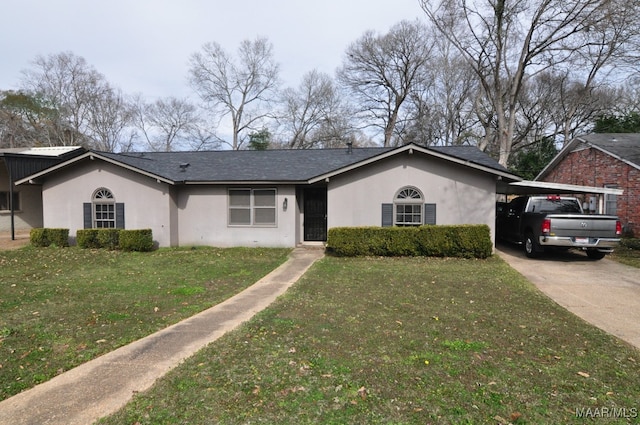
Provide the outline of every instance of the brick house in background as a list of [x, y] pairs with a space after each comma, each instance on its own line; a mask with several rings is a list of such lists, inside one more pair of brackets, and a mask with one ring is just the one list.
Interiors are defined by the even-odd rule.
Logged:
[[592, 211], [597, 209], [595, 202], [602, 202], [603, 211], [607, 214], [616, 215], [620, 218], [626, 233], [631, 233], [635, 232], [636, 236], [640, 236], [640, 134], [636, 133], [610, 133], [579, 136], [570, 141], [540, 173], [535, 180], [539, 181], [600, 187], [610, 187], [624, 190], [623, 195], [607, 195], [600, 201], [596, 197], [584, 196], [583, 201]]

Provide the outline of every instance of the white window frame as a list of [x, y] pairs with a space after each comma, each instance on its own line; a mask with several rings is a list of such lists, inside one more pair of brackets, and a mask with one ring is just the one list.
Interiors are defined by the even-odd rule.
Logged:
[[[412, 186], [405, 186], [398, 191], [394, 197], [394, 226], [399, 226], [403, 227], [410, 226], [419, 226], [423, 224], [424, 216], [424, 196], [420, 190]], [[407, 207], [410, 207], [411, 211], [406, 211]], [[407, 221], [408, 216], [412, 218], [411, 220]]]
[[[227, 193], [228, 203], [228, 226], [233, 227], [277, 227], [277, 188], [229, 188]], [[248, 203], [241, 203], [233, 202], [232, 192], [245, 192], [248, 197]], [[233, 211], [247, 211], [248, 220], [241, 221], [233, 219]], [[261, 197], [266, 191], [273, 194], [272, 202], [264, 202], [265, 198]], [[266, 221], [261, 217], [265, 217], [265, 212], [267, 216], [273, 215], [273, 220]], [[268, 213], [272, 210], [272, 214]]]
[[96, 190], [92, 197], [92, 227], [99, 229], [104, 228], [109, 229], [111, 228], [116, 229], [116, 204], [114, 194], [108, 189], [103, 187]]

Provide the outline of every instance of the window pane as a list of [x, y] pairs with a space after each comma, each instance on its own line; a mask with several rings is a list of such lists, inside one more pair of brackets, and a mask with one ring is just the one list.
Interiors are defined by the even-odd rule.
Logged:
[[247, 189], [234, 189], [229, 191], [229, 206], [237, 206], [250, 207], [250, 197], [251, 191]]
[[254, 215], [254, 224], [275, 224], [276, 220], [276, 208], [256, 208]]
[[[0, 192], [0, 210], [8, 211], [12, 208], [9, 202], [9, 192]], [[20, 210], [20, 199], [19, 192], [13, 191], [13, 210]]]
[[233, 225], [251, 225], [251, 220], [250, 209], [246, 208], [247, 209], [231, 208], [229, 211], [229, 223]]
[[94, 227], [99, 228], [115, 228], [115, 205], [111, 203], [109, 204], [94, 204]]
[[407, 225], [412, 225], [416, 226], [422, 224], [422, 204], [396, 204], [396, 225], [400, 226]]
[[275, 190], [269, 189], [271, 190], [254, 190], [254, 206], [258, 207], [262, 207], [266, 206], [271, 207], [275, 207], [276, 199], [275, 194]]

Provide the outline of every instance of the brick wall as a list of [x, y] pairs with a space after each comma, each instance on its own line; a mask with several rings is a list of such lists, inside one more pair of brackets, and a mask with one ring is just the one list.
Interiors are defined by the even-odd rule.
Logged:
[[591, 148], [574, 151], [566, 155], [557, 166], [546, 175], [543, 181], [570, 184], [600, 187], [615, 184], [625, 192], [617, 197], [617, 213], [625, 229], [632, 229], [636, 236], [640, 236], [640, 170], [598, 150]]

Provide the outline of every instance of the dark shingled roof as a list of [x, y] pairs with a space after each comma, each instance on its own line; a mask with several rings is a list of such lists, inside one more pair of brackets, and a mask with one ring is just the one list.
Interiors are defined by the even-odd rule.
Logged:
[[232, 151], [158, 152], [131, 153], [121, 154], [99, 153], [102, 155], [130, 166], [176, 182], [185, 181], [200, 182], [223, 181], [304, 181], [330, 171], [350, 165], [383, 153], [389, 149], [372, 148], [354, 149], [350, 155], [345, 149], [291, 150], [277, 150], [255, 151], [250, 150]]
[[[336, 149], [241, 151], [150, 152], [136, 153], [119, 153], [95, 152], [100, 155], [139, 170], [176, 182], [211, 182], [222, 181], [229, 182], [258, 181], [299, 182], [309, 180], [384, 154], [398, 148], [388, 148], [373, 147], [369, 148], [353, 148], [350, 153], [346, 148]], [[426, 148], [445, 155], [502, 172], [509, 172], [489, 156], [475, 147], [466, 146], [428, 147]]]
[[604, 133], [600, 134], [591, 134], [583, 136], [579, 138], [612, 154], [622, 159], [632, 163], [640, 168], [640, 134], [636, 133]]

